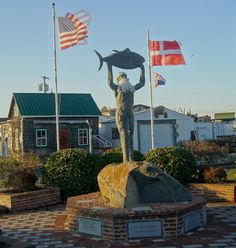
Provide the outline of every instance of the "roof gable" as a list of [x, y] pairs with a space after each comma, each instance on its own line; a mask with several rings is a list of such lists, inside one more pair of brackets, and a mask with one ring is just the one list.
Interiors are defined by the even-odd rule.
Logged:
[[[20, 115], [25, 116], [55, 116], [55, 94], [51, 93], [48, 94], [44, 93], [14, 93], [13, 96], [12, 102], [16, 101], [17, 107], [18, 105]], [[93, 98], [92, 98], [91, 94], [72, 94], [67, 93], [63, 94], [58, 94], [59, 108], [59, 116], [96, 116], [101, 115], [101, 113]]]

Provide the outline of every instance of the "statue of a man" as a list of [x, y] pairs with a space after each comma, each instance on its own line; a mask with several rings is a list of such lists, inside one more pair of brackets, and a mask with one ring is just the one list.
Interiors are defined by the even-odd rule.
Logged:
[[133, 160], [133, 143], [134, 121], [133, 109], [134, 99], [134, 92], [139, 89], [145, 85], [145, 72], [143, 64], [140, 65], [140, 74], [139, 83], [133, 86], [129, 81], [127, 77], [126, 73], [122, 72], [117, 75], [116, 79], [118, 84], [113, 83], [113, 78], [112, 65], [107, 61], [108, 73], [108, 83], [110, 87], [114, 92], [116, 100], [116, 113], [115, 117], [116, 119], [116, 123], [119, 133], [123, 156], [123, 163], [128, 162]]

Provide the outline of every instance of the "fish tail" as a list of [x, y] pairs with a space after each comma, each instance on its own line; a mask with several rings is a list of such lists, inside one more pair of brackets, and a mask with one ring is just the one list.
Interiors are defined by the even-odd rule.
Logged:
[[98, 57], [99, 57], [100, 65], [98, 70], [99, 72], [102, 67], [103, 65], [103, 59], [100, 53], [95, 50], [94, 50]]

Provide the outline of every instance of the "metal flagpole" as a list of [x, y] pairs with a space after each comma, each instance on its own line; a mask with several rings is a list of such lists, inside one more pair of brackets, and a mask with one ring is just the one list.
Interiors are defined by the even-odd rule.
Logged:
[[149, 75], [149, 83], [150, 99], [150, 114], [151, 120], [150, 118], [151, 122], [151, 148], [154, 149], [154, 129], [153, 112], [153, 106], [152, 89], [152, 72], [150, 58], [150, 44], [149, 33], [149, 29], [147, 32], [148, 51], [148, 59]]
[[56, 137], [57, 151], [61, 150], [60, 149], [59, 131], [59, 122], [58, 99], [57, 79], [57, 68], [56, 51], [56, 41], [55, 20], [55, 3], [52, 4], [53, 16], [53, 41], [54, 59], [54, 72], [55, 90], [55, 106], [56, 124]]

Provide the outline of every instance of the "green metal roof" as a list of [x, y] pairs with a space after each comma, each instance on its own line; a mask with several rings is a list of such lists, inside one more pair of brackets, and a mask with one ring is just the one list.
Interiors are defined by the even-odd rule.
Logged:
[[[14, 93], [13, 96], [19, 109], [20, 114], [23, 116], [55, 116], [55, 93]], [[58, 94], [59, 106], [59, 115], [66, 116], [93, 116], [102, 115], [98, 107], [90, 94], [74, 94], [64, 93], [62, 94]]]

